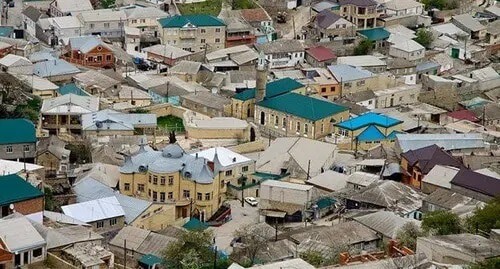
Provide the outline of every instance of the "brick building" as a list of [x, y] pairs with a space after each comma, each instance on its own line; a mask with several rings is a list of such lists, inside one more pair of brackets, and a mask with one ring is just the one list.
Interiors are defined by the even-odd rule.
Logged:
[[15, 212], [21, 213], [31, 220], [41, 223], [43, 219], [44, 199], [44, 195], [40, 190], [36, 188], [19, 176], [13, 173], [12, 175], [0, 176], [0, 218], [7, 216]]

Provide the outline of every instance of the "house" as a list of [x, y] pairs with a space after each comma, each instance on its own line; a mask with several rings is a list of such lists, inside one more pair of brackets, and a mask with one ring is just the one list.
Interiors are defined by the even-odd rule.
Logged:
[[439, 211], [449, 211], [456, 214], [460, 217], [466, 217], [470, 215], [478, 208], [482, 208], [484, 205], [484, 203], [480, 201], [470, 197], [445, 189], [438, 189], [433, 192], [423, 199], [422, 210], [424, 214], [428, 212]]
[[418, 237], [416, 253], [424, 253], [429, 260], [438, 263], [443, 263], [455, 265], [463, 265], [481, 262], [496, 257], [500, 256], [500, 243], [494, 240], [485, 238], [479, 235], [465, 233], [461, 234], [443, 235], [438, 235], [426, 237]]
[[84, 66], [96, 68], [110, 68], [114, 67], [115, 61], [115, 57], [112, 49], [106, 44], [102, 41], [100, 37], [88, 36], [81, 37], [75, 37], [69, 38], [69, 42], [66, 48], [66, 53], [61, 57], [64, 59], [72, 63]]
[[399, 41], [391, 45], [389, 49], [389, 55], [397, 58], [401, 58], [413, 62], [420, 62], [424, 58], [425, 54], [425, 48], [414, 40], [405, 40], [403, 41]]
[[246, 70], [251, 71], [255, 71], [255, 64], [259, 56], [257, 52], [253, 49], [246, 45], [239, 45], [214, 51], [206, 54], [205, 56], [208, 66], [213, 66], [215, 72], [220, 71], [227, 71], [222, 69], [226, 64], [228, 69], [232, 69], [231, 66], [237, 66], [237, 69], [244, 71]]
[[182, 106], [189, 109], [205, 115], [212, 117], [216, 117], [231, 116], [231, 100], [225, 97], [215, 94], [208, 92], [201, 92], [199, 93], [189, 94], [180, 97], [180, 101]]
[[47, 99], [55, 97], [59, 88], [58, 86], [47, 79], [39, 77], [35, 75], [18, 75], [17, 77], [19, 80], [21, 82], [32, 90], [32, 94], [38, 96], [42, 99]]
[[86, 11], [93, 10], [92, 4], [91, 4], [90, 0], [86, 0], [78, 1], [78, 3], [76, 3], [70, 0], [53, 0], [50, 4], [49, 12], [51, 17], [59, 17], [63, 16], [74, 15], [80, 12]]
[[36, 164], [27, 163], [23, 162], [0, 159], [0, 174], [5, 175], [17, 174], [21, 176], [26, 178], [26, 180], [36, 186], [40, 181], [44, 179], [44, 167]]
[[359, 35], [365, 39], [374, 43], [374, 44], [373, 48], [376, 49], [381, 50], [385, 50], [388, 44], [387, 43], [391, 36], [391, 33], [383, 28], [378, 28], [366, 29], [357, 31]]
[[381, 11], [377, 8], [378, 4], [375, 0], [339, 0], [338, 3], [340, 5], [339, 14], [341, 16], [355, 25], [360, 29], [372, 28], [377, 27], [377, 18], [381, 15]]
[[332, 165], [336, 149], [336, 145], [328, 143], [310, 139], [298, 137], [281, 137], [273, 141], [270, 146], [265, 151], [261, 153], [256, 163], [256, 171], [278, 175], [290, 174], [290, 177], [300, 179], [308, 179], [307, 176], [314, 177], [330, 169]]
[[313, 47], [306, 49], [306, 56], [305, 58], [308, 63], [315, 67], [325, 67], [332, 64], [334, 62], [337, 57], [333, 52], [331, 49], [325, 47], [320, 45], [320, 46]]
[[418, 227], [421, 222], [407, 218], [404, 218], [390, 211], [378, 211], [376, 212], [367, 214], [353, 218], [353, 220], [357, 222], [362, 224], [367, 227], [382, 235], [384, 239], [395, 239], [400, 229], [407, 223], [415, 223]]
[[133, 264], [134, 268], [138, 263], [147, 264], [152, 264], [149, 266], [153, 267], [155, 262], [145, 262], [149, 260], [159, 262], [161, 263], [161, 259], [164, 248], [168, 244], [177, 240], [176, 235], [165, 235], [147, 230], [129, 226], [127, 226], [120, 230], [116, 235], [109, 243], [109, 248], [115, 255], [117, 262], [123, 262], [124, 258], [124, 253], [126, 253], [127, 264]]
[[259, 206], [262, 215], [266, 216], [268, 220], [271, 218], [280, 218], [286, 221], [302, 221], [304, 214], [304, 208], [313, 202], [317, 197], [317, 193], [313, 186], [273, 180], [266, 180], [260, 184], [260, 197]]
[[314, 139], [319, 139], [332, 133], [334, 128], [333, 123], [341, 121], [349, 116], [348, 108], [336, 104], [323, 98], [317, 98], [291, 92], [270, 98], [266, 98], [255, 105], [255, 122], [259, 124], [262, 132], [272, 134], [279, 136], [287, 135], [308, 137]]
[[43, 13], [38, 9], [30, 5], [29, 5], [21, 13], [23, 18], [24, 28], [29, 35], [29, 36], [34, 37], [36, 36], [36, 24], [41, 17], [43, 17]]
[[378, 57], [371, 55], [362, 55], [358, 56], [345, 56], [337, 58], [337, 65], [348, 65], [353, 67], [362, 69], [367, 70], [373, 73], [381, 73], [387, 71], [387, 63], [383, 60]]
[[256, 51], [264, 54], [267, 63], [270, 69], [278, 68], [293, 67], [299, 64], [304, 62], [305, 56], [305, 46], [301, 41], [297, 40], [288, 40], [280, 39], [262, 44], [255, 44]]
[[83, 137], [106, 136], [131, 136], [137, 133], [146, 134], [154, 134], [157, 126], [157, 119], [155, 114], [131, 113], [123, 113], [109, 109], [107, 109], [81, 115], [82, 135]]
[[415, 70], [417, 76], [416, 83], [421, 83], [421, 82], [423, 75], [436, 75], [440, 72], [441, 68], [441, 65], [437, 63], [430, 61], [426, 62], [422, 62], [418, 64], [417, 65]]
[[346, 188], [352, 190], [361, 190], [365, 189], [372, 184], [373, 184], [379, 181], [380, 177], [381, 176], [365, 172], [359, 171], [357, 171], [348, 176], [346, 187]]
[[430, 194], [440, 189], [444, 189], [449, 190], [451, 189], [451, 181], [460, 170], [460, 168], [438, 164], [434, 166], [422, 180], [422, 185], [421, 189], [424, 194]]
[[183, 60], [177, 63], [169, 69], [170, 74], [171, 74], [178, 77], [184, 81], [187, 82], [196, 82], [198, 78], [198, 75], [201, 70], [202, 66], [201, 62]]
[[[256, 97], [257, 89], [251, 88], [242, 91], [236, 94], [232, 98], [232, 116], [241, 119], [245, 119], [253, 117], [255, 114], [255, 109]], [[265, 83], [265, 96], [270, 98], [286, 93], [292, 92], [303, 93], [305, 94], [305, 85], [297, 81], [290, 78], [285, 78], [276, 80], [271, 82], [267, 82], [267, 77], [261, 77], [257, 77], [257, 80], [262, 81], [262, 83]]]
[[153, 7], [144, 6], [138, 5], [130, 5], [122, 8], [127, 16], [127, 24], [126, 26], [139, 29], [141, 36], [150, 40], [157, 39], [159, 30], [157, 20], [161, 18], [169, 17], [169, 14], [161, 9]]
[[76, 86], [93, 95], [98, 97], [112, 99], [118, 99], [116, 98], [121, 88], [121, 81], [116, 80], [106, 75], [101, 72], [94, 70], [90, 70], [85, 72], [80, 73], [73, 76], [73, 81], [75, 82]]
[[389, 16], [400, 16], [419, 15], [423, 14], [424, 10], [424, 4], [421, 3], [413, 0], [393, 0], [385, 3], [385, 14]]
[[193, 15], [177, 15], [167, 18], [163, 18], [158, 20], [160, 32], [161, 43], [175, 46], [191, 52], [197, 52], [205, 50], [217, 50], [225, 47], [226, 37], [226, 26], [223, 21], [211, 15], [199, 14]]
[[471, 197], [483, 202], [487, 202], [497, 197], [500, 193], [500, 179], [487, 175], [466, 169], [460, 169], [460, 170], [451, 181], [451, 190], [469, 197]]
[[4, 73], [5, 72], [15, 75], [32, 75], [34, 69], [33, 65], [30, 60], [24, 57], [12, 54], [9, 54], [0, 59], [0, 67]]
[[115, 197], [107, 197], [103, 198], [79, 203], [62, 206], [61, 208], [64, 214], [68, 216], [91, 225], [94, 230], [98, 232], [105, 232], [119, 229], [123, 227], [125, 222], [124, 218], [125, 214], [123, 208]]
[[33, 163], [36, 153], [36, 140], [35, 127], [33, 123], [26, 119], [0, 119], [0, 130], [9, 130], [0, 133], [0, 159], [13, 160], [20, 160]]
[[226, 42], [225, 47], [229, 48], [232, 47], [242, 45], [253, 45], [256, 41], [257, 38], [253, 26], [240, 17], [227, 17], [223, 19], [226, 25]]
[[496, 21], [489, 24], [486, 30], [486, 39], [485, 41], [492, 47], [490, 47], [493, 52], [497, 52], [499, 50], [500, 38], [500, 21]]
[[109, 251], [101, 246], [96, 245], [93, 243], [83, 242], [64, 248], [62, 251], [64, 257], [71, 265], [76, 266], [87, 269], [94, 268], [98, 266], [102, 268], [103, 267], [113, 267], [114, 259], [114, 255]]
[[352, 66], [343, 64], [335, 65], [328, 66], [328, 68], [335, 78], [340, 84], [342, 93], [342, 96], [354, 92], [377, 88], [377, 79], [376, 75], [369, 71], [361, 68], [357, 68]]
[[42, 223], [44, 204], [44, 194], [24, 179], [16, 174], [10, 174], [12, 175], [0, 176], [0, 190], [1, 196], [0, 200], [1, 216], [2, 218], [17, 212], [22, 214], [34, 222]]
[[444, 165], [459, 168], [463, 167], [463, 164], [455, 158], [436, 145], [429, 145], [431, 146], [424, 147], [414, 150], [410, 150], [402, 154], [401, 155], [401, 167], [402, 165], [404, 175], [403, 182], [421, 190], [422, 188], [422, 181], [435, 165]]
[[11, 53], [13, 53], [14, 49], [13, 45], [10, 44], [5, 42], [0, 41], [0, 58], [2, 58]]
[[337, 141], [340, 147], [352, 150], [357, 150], [359, 149], [366, 150], [380, 143], [392, 143], [395, 139], [395, 135], [401, 132], [402, 125], [402, 121], [390, 117], [383, 114], [378, 114], [373, 112], [369, 112], [353, 118], [343, 120], [338, 123], [335, 123], [335, 134], [339, 135], [341, 141]]
[[376, 97], [375, 93], [371, 90], [365, 90], [367, 91], [356, 92], [346, 95], [342, 98], [359, 105], [365, 107], [370, 110], [375, 109], [376, 105]]
[[0, 42], [6, 43], [12, 45], [12, 53], [19, 56], [27, 57], [33, 53], [39, 50], [41, 46], [40, 43], [35, 41], [29, 42], [23, 39], [17, 39], [6, 37], [1, 37], [0, 35]]
[[69, 168], [69, 158], [71, 150], [65, 149], [66, 143], [56, 136], [49, 136], [49, 137], [40, 139], [37, 145], [36, 163], [44, 167], [46, 176], [55, 175], [66, 172]]
[[446, 151], [457, 152], [470, 152], [476, 149], [484, 149], [485, 145], [482, 134], [472, 133], [470, 134], [396, 134], [396, 140], [397, 140], [395, 149], [398, 154], [411, 150], [415, 150], [429, 146], [434, 144]]
[[76, 17], [79, 19], [82, 24], [82, 35], [97, 35], [101, 37], [109, 39], [119, 41], [123, 36], [123, 28], [125, 24], [127, 19], [127, 15], [123, 10], [107, 9], [100, 9], [94, 10], [80, 12]]
[[412, 104], [418, 103], [418, 97], [421, 91], [421, 85], [416, 85], [403, 85], [382, 90], [375, 91], [374, 93], [376, 97], [376, 108], [382, 108], [397, 107]]
[[405, 218], [415, 219], [420, 220], [422, 215], [420, 210], [422, 206], [422, 201], [425, 196], [410, 187], [401, 183], [389, 180], [384, 180], [371, 185], [359, 192], [347, 198], [346, 205], [347, 209], [382, 209], [389, 210]]
[[209, 219], [217, 210], [222, 203], [223, 194], [227, 191], [218, 172], [219, 166], [214, 165], [221, 162], [214, 157], [214, 162], [209, 162], [204, 158], [188, 155], [178, 144], [169, 144], [161, 151], [156, 151], [142, 145], [139, 153], [126, 159], [120, 170], [120, 189], [122, 194], [139, 197], [155, 202], [174, 202], [176, 206], [175, 218], [184, 218], [190, 216], [195, 216], [203, 221]]
[[[291, 259], [277, 262], [269, 263], [262, 265], [255, 265], [249, 268], [264, 269], [285, 268], [293, 268], [310, 269], [314, 269], [315, 267], [307, 262], [300, 258], [293, 258], [295, 259]], [[239, 269], [244, 268], [239, 265], [235, 263], [234, 263], [228, 268], [233, 269]], [[283, 1], [281, 2], [288, 3], [295, 3], [295, 0], [293, 1], [289, 1], [287, 2]], [[273, 0], [271, 1], [265, 1], [268, 2], [273, 2], [277, 0]]]
[[122, 85], [118, 93], [117, 99], [113, 100], [113, 101], [117, 102], [112, 106], [116, 109], [131, 108], [136, 108], [143, 107], [151, 105], [152, 97], [147, 92], [137, 88], [124, 85]]
[[184, 60], [189, 60], [192, 53], [172, 45], [164, 44], [158, 44], [150, 47], [143, 48], [142, 51], [146, 53], [148, 60], [153, 62], [165, 64], [169, 66], [174, 66], [178, 62]]
[[[50, 25], [53, 29], [53, 36], [49, 36], [47, 40], [43, 40], [50, 45], [55, 45], [68, 44], [69, 39], [73, 37], [77, 37], [82, 36], [83, 32], [83, 26], [81, 22], [77, 17], [73, 16], [63, 16], [61, 17], [57, 17], [49, 18]], [[52, 43], [55, 41], [56, 43]]]
[[328, 9], [325, 9], [316, 15], [314, 25], [316, 32], [315, 34], [319, 37], [320, 40], [326, 40], [330, 41], [342, 39], [350, 39], [356, 36], [356, 32], [357, 28], [356, 25]]
[[41, 108], [42, 122], [41, 128], [49, 130], [49, 134], [70, 133], [82, 134], [82, 120], [81, 116], [84, 114], [96, 112], [99, 110], [99, 98], [88, 96], [83, 96], [71, 94], [68, 94], [50, 99], [44, 100]]
[[41, 61], [34, 64], [33, 74], [34, 74], [40, 77], [45, 78], [54, 83], [61, 82], [67, 82], [71, 81], [72, 76], [81, 72], [78, 68], [73, 65], [62, 59], [51, 59], [53, 60]]
[[483, 25], [476, 19], [469, 14], [459, 14], [461, 15], [456, 15], [452, 17], [451, 22], [459, 28], [464, 31], [469, 35], [471, 39], [484, 39], [486, 35], [486, 26]]
[[477, 117], [481, 119], [481, 123], [485, 126], [496, 126], [500, 124], [500, 105], [496, 103], [486, 103], [480, 107], [476, 107], [472, 109], [471, 109], [475, 114]]
[[307, 90], [312, 93], [315, 92], [320, 96], [328, 100], [333, 101], [340, 97], [341, 93], [341, 89], [338, 81], [334, 77], [328, 70], [327, 68], [306, 68], [302, 70], [303, 75], [304, 73], [305, 78], [301, 80], [301, 83], [308, 84]]
[[347, 185], [347, 181], [349, 177], [348, 175], [336, 172], [332, 170], [328, 170], [324, 172], [313, 177], [309, 179], [304, 183], [311, 185], [319, 189], [324, 191], [331, 192], [338, 191], [344, 189]]
[[[33, 226], [29, 220], [22, 216], [14, 216], [16, 217], [0, 219], [0, 238], [2, 238], [2, 250], [6, 248], [7, 251], [15, 255], [13, 266], [17, 267], [24, 266], [35, 263], [42, 262], [45, 260], [47, 255], [46, 242]], [[15, 267], [6, 267], [10, 269]]]

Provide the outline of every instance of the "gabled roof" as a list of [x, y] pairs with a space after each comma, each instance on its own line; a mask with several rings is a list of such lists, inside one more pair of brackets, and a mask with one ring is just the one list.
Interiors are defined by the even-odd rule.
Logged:
[[480, 119], [476, 117], [475, 113], [469, 110], [467, 110], [463, 109], [465, 110], [461, 110], [449, 112], [447, 114], [448, 117], [459, 120], [467, 120], [473, 122], [479, 122], [480, 120]]
[[466, 169], [461, 169], [454, 177], [451, 182], [452, 185], [456, 185], [468, 189], [493, 197], [500, 195], [500, 180], [496, 178], [492, 177], [479, 173]]
[[279, 39], [273, 41], [261, 44], [255, 44], [255, 47], [258, 52], [262, 52], [261, 51], [265, 54], [279, 53], [300, 52], [304, 51], [305, 49], [304, 43], [298, 40], [293, 40]]
[[80, 0], [76, 1], [72, 0], [55, 0], [54, 6], [56, 6], [61, 12], [65, 13], [69, 13], [79, 11], [84, 11], [93, 10], [92, 4], [91, 4], [89, 0]]
[[79, 37], [73, 37], [69, 38], [69, 46], [70, 44], [72, 50], [78, 50], [82, 52], [83, 53], [87, 53], [91, 51], [93, 49], [98, 46], [101, 46], [111, 50], [101, 39], [100, 37], [92, 36], [83, 36]]
[[22, 12], [23, 15], [27, 17], [31, 20], [36, 23], [42, 14], [39, 9], [35, 8], [34, 6], [28, 5]]
[[268, 14], [264, 8], [258, 7], [259, 8], [249, 9], [244, 9], [240, 10], [241, 14], [241, 15], [246, 21], [250, 23], [254, 22], [271, 21], [272, 19]]
[[378, 232], [387, 237], [392, 238], [396, 238], [398, 232], [405, 224], [409, 222], [413, 222], [419, 225], [419, 222], [406, 218], [401, 217], [390, 211], [380, 211], [373, 213], [354, 218], [354, 220], [377, 232]]
[[0, 133], [0, 144], [8, 144], [31, 143], [36, 143], [35, 127], [33, 123], [27, 119], [23, 119], [19, 118], [20, 119], [0, 119], [0, 130], [2, 130]]
[[334, 13], [327, 9], [326, 9], [317, 14], [316, 17], [316, 22], [317, 26], [324, 29], [329, 28], [332, 24], [341, 19], [343, 18], [337, 14]]
[[317, 121], [344, 111], [348, 110], [348, 108], [341, 106], [327, 100], [307, 96], [295, 93], [289, 93], [264, 100], [256, 104], [256, 105], [269, 108], [275, 110], [313, 121]]
[[82, 96], [90, 96], [90, 94], [82, 89], [74, 83], [67, 83], [69, 84], [65, 84], [59, 87], [58, 92], [61, 95], [72, 94]]
[[41, 77], [49, 77], [63, 75], [77, 74], [77, 73], [81, 72], [77, 67], [62, 59], [55, 59], [53, 60], [46, 61], [35, 63], [34, 66], [33, 73]]
[[423, 174], [427, 174], [436, 165], [443, 165], [455, 167], [459, 168], [464, 166], [462, 163], [436, 145], [431, 145], [426, 147], [415, 150], [410, 150], [402, 154], [402, 155], [408, 162], [411, 167], [418, 164]]
[[[266, 98], [271, 98], [283, 94], [291, 92], [294, 90], [304, 87], [302, 83], [287, 77], [288, 78], [284, 78], [270, 82], [266, 83]], [[248, 89], [233, 96], [233, 98], [244, 101], [249, 100], [255, 98], [255, 89]]]
[[334, 76], [336, 80], [343, 83], [344, 82], [349, 82], [351, 81], [365, 79], [373, 77], [374, 75], [373, 73], [367, 70], [361, 68], [357, 68], [350, 65], [342, 64], [338, 64], [340, 65], [332, 65], [327, 67]]
[[71, 94], [68, 94], [57, 97], [51, 99], [47, 99], [43, 101], [41, 111], [43, 113], [49, 113], [56, 114], [60, 113], [65, 114], [82, 114], [99, 111], [99, 99], [95, 97], [91, 96], [82, 96]]
[[385, 115], [372, 112], [368, 112], [357, 117], [352, 118], [344, 121], [335, 125], [339, 127], [349, 130], [355, 130], [371, 125], [375, 125], [387, 128], [394, 126], [398, 124], [402, 123], [402, 121], [389, 117]]
[[486, 29], [486, 26], [483, 25], [477, 20], [469, 14], [461, 14], [452, 17], [452, 22], [456, 22], [467, 28], [468, 30], [475, 31], [480, 31]]
[[327, 48], [323, 46], [315, 46], [317, 47], [313, 47], [306, 50], [307, 55], [308, 54], [315, 59], [320, 62], [325, 61], [332, 60], [336, 58], [336, 56], [331, 49]]
[[443, 148], [445, 150], [472, 149], [477, 148], [484, 148], [485, 146], [484, 140], [482, 134], [476, 133], [470, 133], [468, 134], [397, 134], [398, 144], [403, 152], [411, 150], [415, 150], [432, 145], [436, 145]]
[[184, 27], [189, 24], [190, 24], [196, 27], [218, 27], [225, 26], [224, 22], [218, 18], [210, 15], [202, 14], [195, 14], [193, 15], [177, 15], [165, 18], [158, 19], [158, 21], [162, 28], [179, 28]]
[[369, 127], [364, 130], [357, 136], [357, 140], [361, 142], [370, 141], [378, 141], [385, 140], [386, 136], [382, 133], [381, 133], [379, 129], [373, 125], [370, 125]]
[[402, 40], [404, 41], [397, 42], [394, 44], [390, 46], [392, 47], [401, 50], [405, 52], [411, 52], [415, 51], [424, 50], [425, 48], [414, 40]]
[[27, 218], [23, 216], [1, 219], [0, 220], [0, 237], [5, 244], [7, 248], [7, 250], [13, 253], [20, 253], [32, 249], [39, 248], [45, 245], [45, 241], [42, 237], [33, 226]]
[[102, 220], [123, 216], [125, 215], [125, 212], [116, 198], [117, 197], [111, 196], [113, 197], [108, 197], [75, 204], [67, 205], [61, 207], [62, 211], [67, 215], [74, 218], [87, 223]]
[[373, 0], [339, 0], [338, 2], [341, 6], [346, 5], [353, 5], [362, 7], [375, 6], [377, 5], [377, 2]]
[[393, 0], [385, 3], [385, 7], [389, 9], [396, 10], [403, 10], [412, 8], [419, 7], [423, 6], [423, 4], [413, 0]]
[[7, 54], [7, 55], [0, 59], [0, 65], [8, 67], [17, 66], [25, 66], [30, 65], [32, 64], [30, 60], [24, 57], [13, 54]]
[[7, 205], [36, 198], [43, 197], [44, 195], [40, 190], [36, 188], [28, 182], [16, 174], [11, 174], [13, 175], [0, 176], [0, 205]]

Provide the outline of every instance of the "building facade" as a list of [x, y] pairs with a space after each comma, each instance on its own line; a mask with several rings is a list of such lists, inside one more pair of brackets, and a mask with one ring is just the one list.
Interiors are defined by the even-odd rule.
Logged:
[[28, 162], [33, 163], [36, 155], [36, 141], [35, 128], [34, 124], [26, 119], [0, 119], [0, 130], [3, 130], [0, 134], [0, 159], [25, 161]]

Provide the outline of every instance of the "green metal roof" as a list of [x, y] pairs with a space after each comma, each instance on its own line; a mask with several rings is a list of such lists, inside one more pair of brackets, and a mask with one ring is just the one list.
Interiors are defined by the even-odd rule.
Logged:
[[257, 105], [279, 111], [299, 117], [313, 121], [316, 121], [347, 110], [349, 108], [335, 104], [329, 101], [311, 97], [295, 93], [288, 93], [261, 101]]
[[182, 227], [188, 230], [193, 231], [200, 230], [204, 230], [208, 228], [208, 225], [202, 222], [196, 218], [191, 218], [188, 222], [183, 225]]
[[34, 198], [43, 197], [44, 195], [42, 192], [16, 174], [11, 174], [13, 175], [0, 176], [0, 205], [8, 205], [12, 203], [29, 200]]
[[60, 95], [73, 94], [83, 96], [89, 96], [91, 95], [79, 87], [74, 83], [69, 83], [62, 86], [58, 89], [58, 91]]
[[324, 197], [320, 199], [316, 202], [316, 204], [320, 210], [321, 209], [329, 207], [336, 203], [336, 200], [332, 198], [328, 197]]
[[[283, 78], [278, 80], [273, 81], [266, 84], [266, 98], [270, 98], [304, 87], [304, 85], [297, 81], [290, 78]], [[244, 101], [249, 100], [255, 98], [255, 89], [249, 89], [235, 95], [233, 98]]]
[[371, 29], [359, 30], [358, 33], [359, 33], [367, 38], [368, 40], [373, 41], [378, 41], [383, 40], [389, 38], [390, 34], [390, 32], [389, 32], [383, 28], [375, 28]]
[[162, 18], [158, 20], [162, 28], [179, 28], [184, 26], [189, 23], [193, 25], [198, 27], [221, 26], [225, 26], [224, 22], [218, 18], [210, 15], [202, 14], [194, 14], [192, 15], [177, 15], [170, 17]]
[[141, 257], [139, 261], [141, 261], [139, 262], [148, 266], [148, 268], [154, 268], [152, 267], [156, 264], [162, 264], [162, 259], [152, 254], [146, 254]]
[[35, 143], [36, 141], [35, 127], [33, 123], [26, 119], [18, 118], [20, 119], [0, 119], [0, 144], [8, 144], [31, 143]]

